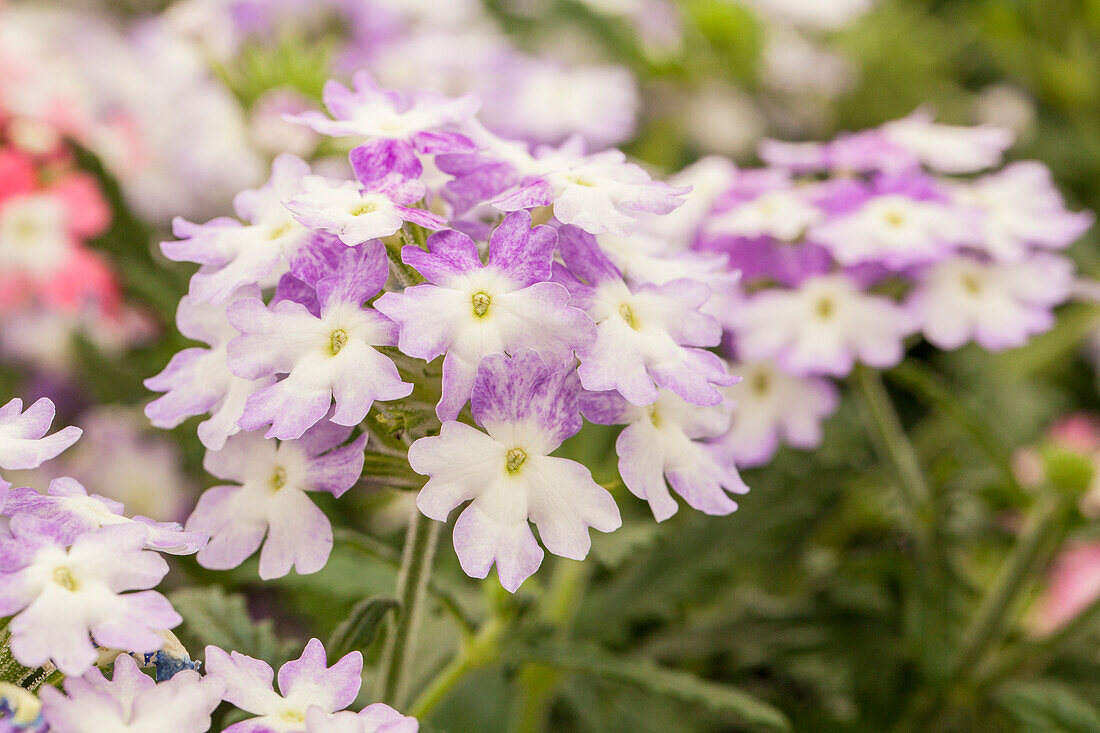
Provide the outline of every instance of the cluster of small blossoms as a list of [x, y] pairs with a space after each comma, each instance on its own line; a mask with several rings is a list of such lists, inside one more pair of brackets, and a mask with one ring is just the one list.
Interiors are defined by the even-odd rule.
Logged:
[[[212, 536], [197, 561], [211, 568], [231, 568], [259, 549], [261, 577], [317, 571], [326, 563], [333, 541], [331, 525], [306, 492], [345, 493], [361, 478], [365, 451], [386, 449], [365, 418], [371, 413], [419, 410], [431, 419], [407, 452], [412, 471], [430, 477], [416, 500], [421, 513], [443, 522], [465, 502], [454, 528], [454, 547], [465, 572], [484, 578], [495, 563], [503, 586], [513, 591], [539, 567], [544, 554], [529, 525], [536, 524], [543, 547], [560, 556], [581, 559], [590, 551], [589, 527], [609, 533], [622, 523], [616, 502], [583, 465], [551, 454], [589, 421], [624, 426], [617, 443], [623, 482], [663, 520], [678, 510], [669, 488], [702, 512], [725, 515], [738, 506], [727, 494], [747, 491], [720, 440], [731, 428], [730, 405], [721, 390], [737, 381], [715, 353], [723, 329], [712, 313], [712, 284], [731, 285], [718, 257], [646, 253], [644, 266], [624, 268], [629, 239], [644, 223], [663, 218], [682, 204], [687, 190], [654, 180], [617, 150], [587, 153], [579, 140], [536, 148], [492, 134], [475, 118], [476, 100], [383, 90], [363, 71], [350, 89], [331, 81], [323, 92], [329, 115], [309, 111], [290, 118], [323, 135], [351, 139], [351, 179], [326, 178], [289, 154], [275, 159], [270, 182], [235, 198], [237, 219], [174, 223], [178, 239], [162, 245], [166, 257], [201, 264], [178, 311], [180, 332], [206, 345], [181, 351], [147, 386], [165, 394], [148, 405], [146, 414], [160, 427], [173, 427], [192, 415], [211, 415], [198, 428], [209, 472], [232, 483], [207, 490], [185, 526]], [[441, 359], [435, 378], [415, 363]]]
[[[273, 671], [264, 662], [211, 646], [206, 648], [207, 674], [203, 675], [168, 630], [182, 622], [179, 615], [155, 588], [169, 570], [161, 554], [182, 555], [205, 551], [208, 536], [141, 516], [127, 517], [122, 504], [86, 491], [75, 479], [64, 477], [53, 480], [46, 494], [0, 482], [0, 617], [5, 619], [4, 651], [31, 671], [21, 683], [41, 686], [40, 699], [9, 683], [0, 684], [0, 729], [41, 733], [99, 733], [117, 730], [148, 730], [170, 721], [174, 732], [201, 733], [210, 729], [212, 711], [224, 700], [257, 716], [225, 729], [235, 732], [278, 730], [287, 733], [415, 733], [419, 724], [382, 704], [371, 705], [358, 713], [345, 711], [359, 693], [363, 656], [355, 651], [328, 668], [324, 647], [311, 639], [301, 658], [280, 668], [278, 694], [272, 688]], [[17, 398], [0, 407], [0, 471], [36, 469], [77, 442], [83, 431], [70, 426], [49, 435], [55, 406], [45, 397], [25, 409]], [[42, 681], [55, 670], [65, 676], [64, 693]], [[100, 669], [108, 665], [114, 670], [109, 681]]]
[[1055, 307], [1071, 298], [1075, 275], [1074, 263], [1060, 253], [1092, 226], [1092, 213], [1068, 211], [1045, 165], [1033, 161], [1013, 162], [991, 173], [1013, 141], [1009, 131], [989, 126], [961, 127], [937, 124], [921, 109], [909, 117], [822, 144], [764, 141], [759, 152], [769, 167], [726, 172], [726, 186], [710, 189], [712, 208], [700, 224], [690, 245], [695, 252], [720, 255], [743, 276], [737, 289], [726, 292], [731, 305], [723, 315], [729, 353], [745, 383], [735, 391], [739, 405], [729, 448], [745, 466], [767, 462], [781, 440], [804, 449], [820, 442], [820, 421], [835, 409], [838, 394], [832, 380], [847, 376], [857, 362], [884, 369], [900, 362], [909, 338], [919, 334], [937, 348], [951, 350], [972, 342], [989, 351], [1015, 348], [1052, 327]]
[[[0, 3], [0, 119], [6, 122], [10, 139], [25, 150], [45, 153], [58, 147], [63, 140], [72, 140], [95, 155], [121, 187], [127, 204], [147, 221], [166, 222], [175, 213], [196, 216], [221, 210], [226, 196], [261, 177], [260, 157], [249, 147], [247, 127], [236, 100], [204, 65], [204, 58], [152, 19], [123, 28], [98, 15], [54, 3]], [[180, 106], [183, 97], [192, 103]]]
[[[386, 0], [186, 0], [176, 4], [165, 14], [164, 25], [193, 40], [222, 65], [231, 66], [249, 45], [289, 37], [310, 43], [323, 38], [333, 49], [330, 73], [340, 79], [357, 69], [368, 69], [383, 84], [397, 88], [415, 88], [453, 95], [476, 93], [483, 101], [481, 122], [499, 134], [536, 143], [556, 144], [577, 133], [595, 147], [618, 143], [632, 136], [639, 102], [634, 77], [625, 67], [575, 62], [519, 51], [480, 0], [414, 0], [403, 2]], [[276, 89], [261, 98], [251, 112], [255, 134], [264, 145], [283, 143], [282, 152], [308, 153], [309, 135], [280, 126], [276, 115], [310, 103], [285, 89]], [[307, 145], [306, 149], [291, 150], [297, 140]]]

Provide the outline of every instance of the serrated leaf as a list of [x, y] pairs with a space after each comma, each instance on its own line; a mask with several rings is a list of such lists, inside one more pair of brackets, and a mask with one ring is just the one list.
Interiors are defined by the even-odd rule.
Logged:
[[375, 639], [383, 621], [389, 611], [397, 609], [400, 605], [396, 597], [390, 596], [377, 596], [359, 601], [338, 625], [326, 646], [330, 658], [336, 659], [356, 650], [362, 651], [371, 645]]
[[266, 661], [274, 667], [291, 658], [300, 646], [296, 641], [280, 640], [276, 634], [271, 620], [254, 621], [247, 610], [245, 598], [239, 594], [228, 595], [220, 586], [180, 589], [170, 594], [170, 601], [183, 618], [183, 623], [177, 633], [194, 656], [209, 644], [227, 651], [236, 651]]
[[1045, 731], [1062, 731], [1076, 733], [1100, 733], [1100, 711], [1067, 686], [1050, 681], [1008, 684], [995, 695], [995, 700], [1003, 710], [1024, 725], [1026, 730]]
[[661, 667], [646, 659], [613, 657], [597, 650], [563, 646], [538, 646], [518, 651], [523, 661], [534, 661], [568, 672], [590, 675], [632, 686], [654, 695], [663, 695], [689, 705], [701, 705], [716, 712], [730, 714], [750, 729], [790, 731], [790, 723], [780, 710], [734, 687], [704, 680], [686, 672]]

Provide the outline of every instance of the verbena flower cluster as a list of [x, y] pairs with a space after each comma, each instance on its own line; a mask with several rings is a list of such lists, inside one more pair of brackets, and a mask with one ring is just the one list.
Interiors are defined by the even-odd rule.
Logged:
[[[269, 44], [272, 38], [298, 37], [323, 40], [331, 50], [328, 73], [340, 79], [358, 69], [369, 69], [382, 83], [398, 88], [415, 88], [450, 94], [477, 93], [483, 102], [480, 118], [490, 128], [503, 135], [532, 142], [556, 144], [577, 133], [597, 147], [618, 143], [632, 136], [639, 102], [635, 79], [628, 69], [614, 65], [573, 63], [521, 51], [482, 4], [474, 0], [451, 0], [443, 4], [429, 0], [396, 3], [389, 0], [234, 0], [227, 1], [186, 0], [175, 5], [165, 17], [165, 25], [195, 40], [204, 50], [224, 64], [247, 53], [254, 44]], [[301, 141], [308, 147], [309, 131], [290, 132], [277, 122], [277, 114], [310, 101], [281, 88], [261, 96], [251, 114], [261, 143]]]
[[737, 391], [739, 406], [727, 446], [743, 466], [768, 462], [780, 441], [806, 448], [818, 445], [821, 421], [837, 407], [835, 380], [847, 376], [857, 362], [883, 369], [897, 364], [914, 338], [921, 337], [940, 349], [955, 349], [972, 342], [991, 352], [1017, 347], [1054, 326], [1054, 308], [1071, 298], [1076, 275], [1072, 261], [1060, 253], [1092, 226], [1092, 213], [1068, 211], [1045, 165], [1034, 161], [1013, 162], [991, 173], [1014, 140], [1007, 130], [986, 126], [968, 128], [936, 124], [924, 109], [908, 117], [822, 144], [765, 141], [759, 150], [768, 167], [732, 171], [707, 184], [712, 208], [701, 221], [690, 245], [694, 252], [719, 255], [743, 276], [739, 288], [726, 292], [729, 307], [721, 314], [729, 353], [745, 383]]
[[[162, 554], [185, 555], [209, 550], [208, 535], [140, 516], [127, 517], [122, 504], [88, 492], [73, 478], [54, 479], [47, 494], [13, 486], [0, 477], [0, 617], [8, 618], [4, 632], [6, 649], [38, 684], [55, 670], [65, 675], [64, 691], [43, 685], [39, 699], [12, 685], [0, 685], [0, 707], [5, 730], [79, 733], [160, 728], [167, 722], [180, 733], [202, 733], [210, 729], [210, 715], [223, 699], [256, 716], [225, 729], [237, 733], [275, 730], [308, 733], [415, 733], [419, 724], [382, 704], [371, 705], [357, 713], [345, 711], [359, 692], [363, 660], [359, 652], [351, 652], [330, 668], [321, 642], [311, 639], [300, 659], [284, 665], [279, 674], [280, 695], [272, 690], [273, 670], [261, 661], [211, 646], [206, 648], [207, 674], [203, 675], [168, 630], [182, 622], [166, 598], [154, 589], [169, 571]], [[25, 408], [18, 398], [0, 407], [0, 471], [36, 469], [80, 439], [82, 430], [71, 426], [50, 434], [55, 406], [46, 397]], [[109, 682], [99, 668], [113, 668]]]
[[[650, 253], [651, 273], [624, 269], [618, 243], [681, 205], [688, 190], [655, 180], [616, 149], [588, 153], [578, 138], [556, 147], [535, 147], [492, 134], [478, 121], [474, 99], [386, 91], [363, 71], [349, 88], [331, 81], [323, 94], [329, 115], [307, 111], [289, 118], [319, 133], [352, 140], [349, 178], [327, 178], [289, 154], [275, 159], [269, 183], [235, 198], [236, 219], [174, 223], [178, 239], [162, 245], [167, 258], [200, 264], [177, 314], [181, 333], [206, 345], [181, 351], [147, 386], [165, 394], [146, 408], [155, 426], [172, 427], [193, 415], [210, 415], [198, 427], [209, 472], [229, 482], [206, 491], [186, 526], [212, 537], [197, 559], [208, 568], [232, 568], [260, 549], [260, 576], [315, 572], [325, 564], [333, 543], [330, 522], [307, 495], [315, 490], [341, 496], [359, 481], [366, 449], [383, 450], [361, 426], [372, 410], [418, 412], [438, 420], [438, 435], [406, 433], [410, 468], [428, 478], [416, 502], [422, 513], [441, 522], [466, 502], [454, 529], [454, 545], [464, 571], [484, 578], [495, 563], [503, 586], [513, 591], [539, 567], [544, 554], [529, 525], [533, 522], [547, 551], [579, 560], [590, 551], [589, 527], [609, 533], [622, 523], [615, 501], [582, 464], [552, 454], [588, 420], [624, 426], [617, 443], [623, 482], [663, 520], [678, 509], [670, 489], [700, 511], [724, 515], [738, 506], [727, 494], [747, 491], [720, 439], [730, 429], [731, 404], [721, 391], [736, 381], [710, 348], [720, 345], [722, 328], [712, 312], [712, 284], [736, 279], [715, 269], [717, 259], [661, 250]], [[443, 358], [434, 378], [413, 365]]]

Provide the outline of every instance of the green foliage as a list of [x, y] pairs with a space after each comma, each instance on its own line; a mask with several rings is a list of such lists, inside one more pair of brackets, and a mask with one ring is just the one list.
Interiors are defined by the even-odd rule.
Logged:
[[245, 597], [239, 594], [228, 594], [218, 585], [178, 589], [169, 595], [170, 600], [184, 620], [177, 635], [193, 655], [199, 654], [206, 645], [215, 645], [227, 651], [236, 651], [265, 661], [275, 667], [297, 655], [301, 647], [301, 642], [278, 638], [272, 620], [254, 621], [248, 611]]
[[729, 715], [752, 730], [786, 731], [790, 729], [790, 723], [780, 711], [735, 688], [703, 680], [682, 671], [662, 668], [647, 660], [603, 654], [594, 649], [580, 649], [558, 646], [522, 650], [522, 656], [564, 671], [598, 677], [635, 687], [648, 694], [666, 696], [682, 703]]
[[1100, 733], [1100, 710], [1095, 705], [1083, 699], [1070, 688], [1055, 682], [1038, 681], [1011, 684], [999, 691], [995, 698], [998, 705], [1021, 725], [1021, 730], [1066, 733]]
[[337, 627], [325, 646], [329, 656], [333, 659], [337, 659], [352, 651], [365, 649], [373, 643], [388, 613], [399, 608], [399, 601], [391, 595], [364, 599], [355, 605], [349, 614]]

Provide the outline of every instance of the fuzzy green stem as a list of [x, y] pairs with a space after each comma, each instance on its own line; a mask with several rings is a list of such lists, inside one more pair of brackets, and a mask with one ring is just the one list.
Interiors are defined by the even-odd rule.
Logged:
[[443, 668], [409, 707], [409, 715], [423, 720], [454, 688], [470, 672], [491, 664], [499, 654], [498, 641], [505, 624], [501, 618], [493, 618], [486, 622], [475, 636], [466, 639], [460, 652]]
[[408, 682], [408, 670], [415, 646], [415, 638], [442, 523], [433, 520], [416, 511], [411, 518], [406, 537], [402, 563], [397, 582], [397, 593], [400, 604], [395, 621], [388, 634], [381, 668], [379, 700], [394, 707], [401, 708], [405, 698]]

